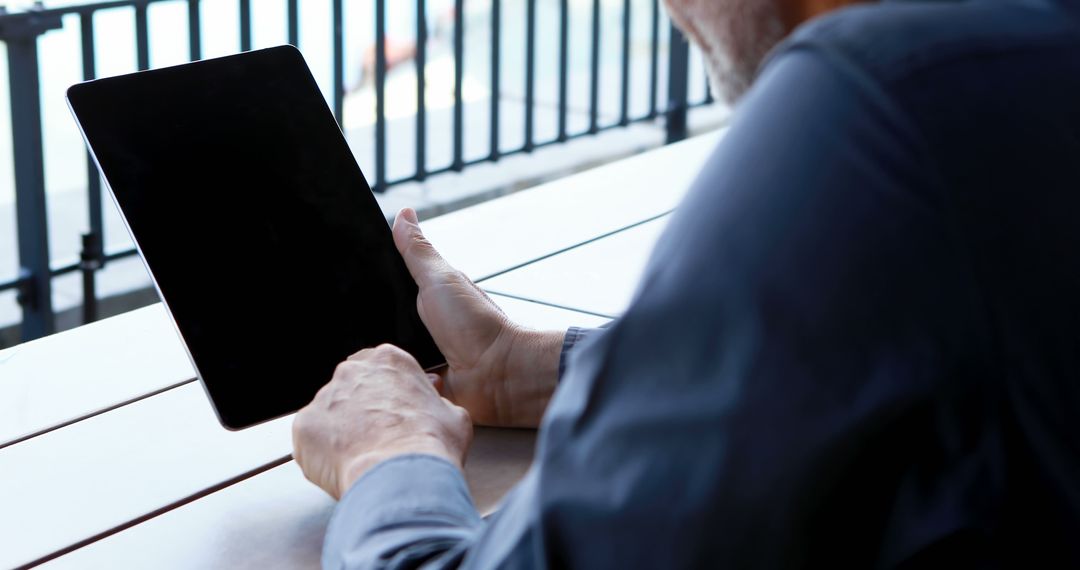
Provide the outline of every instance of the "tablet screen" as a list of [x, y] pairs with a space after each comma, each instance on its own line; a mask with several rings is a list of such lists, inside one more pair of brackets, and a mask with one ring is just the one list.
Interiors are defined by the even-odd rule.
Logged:
[[224, 426], [237, 429], [289, 413], [307, 404], [319, 388], [329, 380], [337, 364], [355, 351], [382, 343], [393, 343], [413, 354], [424, 368], [444, 362], [416, 311], [417, 289], [393, 244], [388, 225], [299, 51], [286, 46], [80, 84], [69, 89], [68, 100]]

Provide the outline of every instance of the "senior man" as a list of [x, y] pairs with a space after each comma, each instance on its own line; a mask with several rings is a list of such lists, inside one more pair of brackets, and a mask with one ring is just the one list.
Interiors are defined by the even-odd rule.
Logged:
[[[341, 500], [327, 532], [324, 567], [752, 567], [759, 568], [1080, 567], [1080, 123], [1080, 8], [1064, 0], [900, 1], [843, 6], [849, 0], [668, 0], [671, 17], [705, 52], [716, 89], [738, 104], [733, 124], [661, 238], [630, 309], [606, 331], [536, 332], [512, 324], [470, 281], [447, 265], [423, 237], [413, 211], [403, 211], [394, 225], [394, 238], [419, 286], [420, 314], [450, 363], [444, 378], [429, 378], [408, 355], [390, 346], [361, 351], [345, 362], [294, 425], [296, 457], [307, 477]], [[495, 516], [482, 521], [471, 502], [460, 468], [471, 434], [471, 421], [481, 425], [541, 426], [535, 464]]]

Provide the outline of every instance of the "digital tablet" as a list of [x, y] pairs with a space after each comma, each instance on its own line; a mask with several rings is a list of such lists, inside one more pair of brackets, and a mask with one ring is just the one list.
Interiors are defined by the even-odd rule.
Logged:
[[289, 45], [78, 84], [68, 90], [68, 103], [145, 262], [223, 426], [239, 429], [293, 412], [309, 402], [343, 359], [363, 348], [391, 342], [412, 354], [425, 369], [445, 362], [417, 313], [417, 288], [394, 245], [388, 224], [300, 52]]

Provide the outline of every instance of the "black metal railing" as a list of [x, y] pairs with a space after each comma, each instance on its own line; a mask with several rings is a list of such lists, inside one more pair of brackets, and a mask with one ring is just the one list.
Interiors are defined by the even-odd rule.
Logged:
[[[428, 36], [425, 0], [413, 0], [417, 11], [414, 61], [416, 73], [415, 168], [411, 175], [389, 180], [387, 173], [387, 120], [385, 107], [387, 70], [386, 33], [386, 0], [374, 0], [374, 78], [375, 108], [373, 190], [381, 193], [391, 186], [447, 172], [459, 172], [474, 164], [492, 161], [637, 122], [663, 120], [668, 143], [686, 137], [688, 108], [713, 102], [708, 90], [701, 101], [688, 102], [689, 46], [676, 29], [670, 26], [667, 68], [666, 102], [659, 101], [661, 28], [662, 19], [658, 0], [649, 1], [650, 34], [648, 106], [646, 112], [633, 117], [630, 108], [631, 19], [638, 17], [627, 0], [622, 5], [619, 111], [611, 122], [601, 121], [600, 102], [601, 0], [592, 0], [589, 54], [588, 127], [578, 132], [569, 131], [569, 70], [570, 0], [559, 0], [557, 72], [557, 129], [553, 139], [536, 140], [537, 0], [526, 0], [524, 54], [501, 54], [503, 0], [469, 0], [490, 4], [492, 46], [490, 56], [490, 151], [472, 160], [465, 157], [464, 101], [462, 95], [463, 72], [465, 65], [465, 0], [454, 0], [453, 39], [454, 81], [452, 119], [452, 158], [449, 164], [435, 169], [428, 167], [428, 132], [425, 75]], [[79, 260], [54, 267], [50, 255], [45, 180], [38, 40], [48, 32], [62, 29], [71, 16], [78, 18], [83, 80], [96, 79], [94, 14], [120, 8], [134, 9], [135, 62], [139, 71], [151, 68], [148, 5], [158, 3], [188, 4], [188, 58], [193, 61], [203, 58], [203, 29], [199, 0], [112, 0], [48, 9], [39, 4], [27, 11], [8, 13], [0, 4], [0, 39], [7, 47], [17, 229], [18, 274], [12, 280], [0, 281], [0, 293], [14, 290], [23, 312], [21, 331], [23, 341], [53, 333], [55, 320], [51, 286], [54, 277], [81, 271], [83, 282], [83, 322], [97, 319], [98, 303], [95, 275], [110, 262], [137, 254], [134, 249], [106, 252], [100, 176], [88, 155], [86, 179], [89, 231], [83, 235]], [[524, 63], [523, 144], [509, 150], [500, 142], [500, 68], [516, 56]], [[332, 84], [329, 103], [339, 124], [343, 124], [345, 85], [343, 0], [331, 1]], [[252, 0], [237, 0], [239, 15], [239, 52], [252, 49]], [[286, 0], [286, 36], [289, 43], [299, 46], [299, 0]]]

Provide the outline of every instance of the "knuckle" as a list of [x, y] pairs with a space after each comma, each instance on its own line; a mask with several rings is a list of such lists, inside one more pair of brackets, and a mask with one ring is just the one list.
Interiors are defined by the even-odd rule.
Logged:
[[428, 256], [432, 254], [436, 251], [432, 243], [420, 232], [416, 232], [412, 234], [407, 247], [408, 247], [409, 253], [416, 255]]
[[371, 356], [373, 349], [369, 347], [360, 350], [350, 355], [345, 361], [358, 361], [363, 360]]
[[334, 376], [326, 388], [331, 390], [348, 383], [362, 376], [368, 365], [365, 361], [353, 360], [347, 360], [338, 364], [335, 369]]
[[303, 440], [311, 433], [311, 422], [309, 418], [309, 408], [304, 408], [295, 416], [292, 427], [293, 437], [298, 440]]
[[334, 371], [333, 378], [340, 378], [348, 375], [356, 368], [354, 360], [347, 360], [337, 364]]
[[472, 424], [471, 416], [465, 408], [460, 406], [454, 405], [453, 407], [456, 415], [456, 419], [461, 423], [466, 424]]
[[433, 245], [427, 237], [418, 229], [412, 233], [411, 239], [413, 246], [426, 249], [434, 249]]
[[381, 344], [376, 349], [380, 357], [389, 362], [395, 363], [399, 363], [411, 357], [403, 349], [391, 344]]
[[335, 386], [339, 380], [336, 376], [333, 376], [320, 387], [307, 407], [311, 407], [322, 401], [333, 391]]

